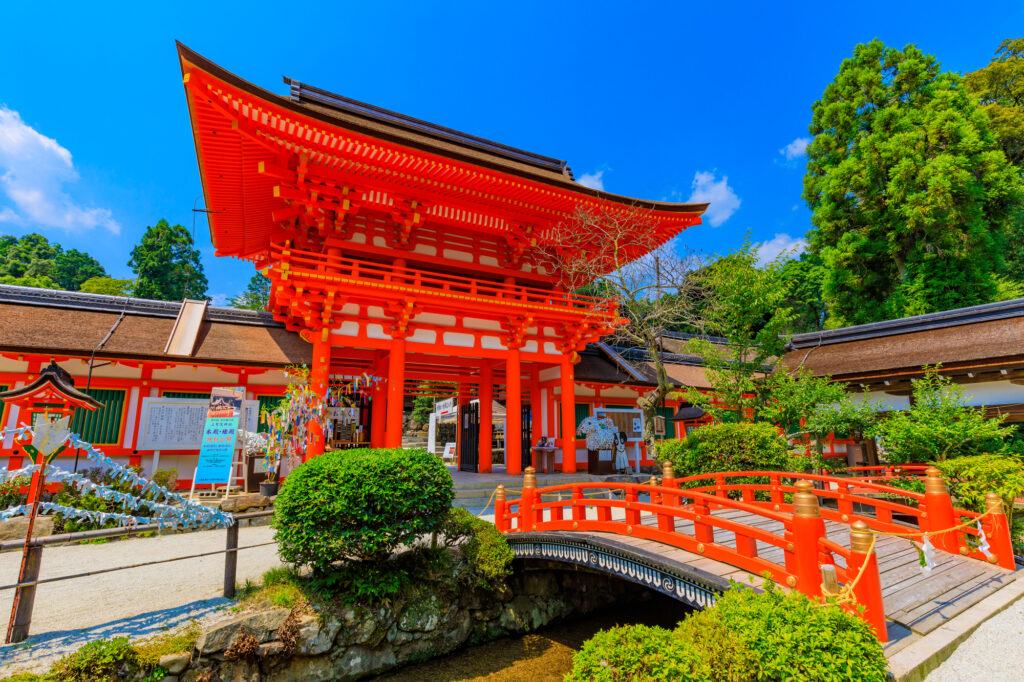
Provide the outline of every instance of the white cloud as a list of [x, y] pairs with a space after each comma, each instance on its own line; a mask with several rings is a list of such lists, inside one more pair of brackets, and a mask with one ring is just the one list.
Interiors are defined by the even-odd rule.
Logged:
[[695, 175], [692, 185], [693, 190], [687, 201], [691, 203], [700, 203], [709, 202], [710, 204], [703, 216], [711, 226], [717, 227], [726, 221], [739, 209], [741, 201], [729, 185], [727, 176], [723, 175], [720, 180], [716, 180], [714, 171], [709, 172], [699, 171]]
[[785, 233], [776, 233], [772, 239], [757, 245], [758, 264], [762, 266], [776, 259], [785, 252], [787, 258], [796, 257], [806, 249], [806, 241], [802, 238], [795, 238]]
[[108, 209], [80, 207], [64, 190], [64, 185], [79, 180], [70, 152], [56, 141], [41, 134], [25, 123], [17, 112], [0, 105], [0, 187], [14, 206], [0, 208], [0, 222], [29, 222], [41, 226], [77, 231], [103, 227], [116, 235], [121, 228]]
[[215, 293], [213, 294], [209, 294], [210, 299], [213, 306], [222, 307], [226, 306], [229, 298], [227, 294], [221, 294]]
[[604, 190], [603, 177], [605, 170], [599, 170], [592, 173], [587, 173], [581, 176], [577, 179], [577, 183], [586, 187], [598, 190]]
[[805, 155], [808, 146], [810, 142], [810, 138], [802, 137], [798, 137], [788, 144], [783, 148], [779, 150], [780, 154], [784, 155], [787, 160], [793, 160], [801, 156]]

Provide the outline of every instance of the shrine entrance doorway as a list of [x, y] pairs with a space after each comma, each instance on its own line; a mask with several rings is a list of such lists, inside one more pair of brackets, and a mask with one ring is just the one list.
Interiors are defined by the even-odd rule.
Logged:
[[475, 402], [460, 407], [459, 470], [477, 473], [479, 468], [480, 404]]

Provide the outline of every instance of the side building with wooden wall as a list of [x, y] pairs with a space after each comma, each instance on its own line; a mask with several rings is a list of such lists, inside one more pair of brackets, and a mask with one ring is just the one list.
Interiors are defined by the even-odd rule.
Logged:
[[[73, 430], [119, 461], [151, 470], [154, 452], [138, 448], [143, 397], [208, 398], [213, 386], [246, 386], [246, 397], [267, 404], [282, 396], [287, 382], [284, 370], [289, 365], [310, 364], [311, 346], [266, 313], [202, 306], [202, 315], [193, 325], [177, 324], [182, 303], [0, 285], [0, 388], [14, 388], [32, 381], [52, 359], [71, 374], [77, 387], [105, 404], [99, 411], [75, 415]], [[178, 468], [180, 484], [188, 483], [199, 451], [178, 450], [159, 454], [159, 468]], [[22, 466], [23, 453], [11, 436], [0, 441], [0, 463], [12, 469]], [[0, 415], [4, 429], [20, 423], [16, 407]], [[65, 451], [60, 457], [65, 468], [75, 451]]]

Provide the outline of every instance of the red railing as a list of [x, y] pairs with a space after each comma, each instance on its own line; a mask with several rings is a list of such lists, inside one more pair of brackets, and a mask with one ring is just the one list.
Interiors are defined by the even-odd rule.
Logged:
[[305, 281], [312, 280], [369, 289], [385, 287], [423, 295], [432, 295], [458, 300], [464, 305], [466, 301], [489, 305], [513, 305], [541, 310], [555, 309], [570, 314], [587, 316], [592, 315], [604, 316], [613, 320], [617, 318], [615, 299], [611, 299], [504, 283], [343, 257], [273, 245], [271, 249], [271, 259], [276, 262], [272, 267], [280, 272], [281, 276]]
[[[675, 479], [668, 466], [660, 485], [602, 482], [562, 484], [537, 488], [532, 468], [528, 468], [521, 498], [505, 501], [503, 487], [498, 490], [494, 521], [501, 532], [548, 531], [590, 531], [614, 533], [663, 543], [761, 575], [766, 573], [775, 581], [814, 597], [822, 596], [821, 566], [833, 565], [840, 583], [856, 585], [851, 592], [856, 603], [866, 607], [860, 615], [874, 628], [881, 641], [886, 641], [885, 621], [877, 563], [871, 539], [872, 530], [920, 538], [927, 532], [936, 548], [1014, 568], [1008, 523], [997, 497], [985, 515], [954, 508], [939, 471], [929, 468], [924, 495], [864, 480], [776, 471], [730, 472]], [[781, 524], [781, 532], [775, 532], [712, 512], [739, 511]], [[851, 525], [851, 548], [846, 548], [827, 538], [825, 520]], [[980, 534], [973, 526], [951, 529], [981, 519], [994, 560], [968, 544], [967, 536]], [[781, 550], [782, 561], [770, 560], [759, 553], [758, 542]], [[678, 520], [686, 522], [680, 530]]]

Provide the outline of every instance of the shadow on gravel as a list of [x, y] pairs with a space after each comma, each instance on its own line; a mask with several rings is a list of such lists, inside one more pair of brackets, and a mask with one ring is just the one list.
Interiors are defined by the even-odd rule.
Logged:
[[[0, 666], [4, 666], [3, 673], [15, 672], [11, 668], [21, 669], [46, 670], [51, 662], [79, 648], [88, 642], [104, 638], [127, 637], [134, 639], [152, 636], [185, 624], [192, 620], [210, 615], [231, 602], [223, 598], [214, 598], [194, 602], [177, 607], [144, 613], [130, 618], [121, 619], [83, 629], [47, 632], [33, 635], [21, 643], [0, 646]], [[32, 665], [17, 665], [27, 663]]]

